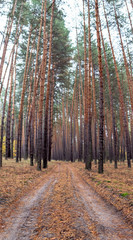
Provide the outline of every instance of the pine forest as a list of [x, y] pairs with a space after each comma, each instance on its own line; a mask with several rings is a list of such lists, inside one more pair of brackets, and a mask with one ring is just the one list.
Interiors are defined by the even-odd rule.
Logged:
[[43, 239], [64, 240], [70, 239], [75, 240], [81, 239], [86, 240], [96, 239], [107, 240], [133, 240], [133, 101], [133, 0], [127, 0], [39, 0], [0, 0], [0, 19], [1, 23], [0, 38], [0, 240], [39, 240]]

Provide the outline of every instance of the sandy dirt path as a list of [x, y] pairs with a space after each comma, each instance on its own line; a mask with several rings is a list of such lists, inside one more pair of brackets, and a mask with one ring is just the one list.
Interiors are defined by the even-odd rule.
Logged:
[[32, 188], [28, 195], [24, 196], [19, 202], [19, 204], [15, 210], [13, 208], [13, 212], [11, 215], [8, 219], [4, 219], [5, 223], [6, 226], [4, 230], [0, 235], [0, 240], [21, 240], [25, 239], [27, 240], [32, 239], [31, 236], [33, 237], [38, 216], [39, 216], [40, 212], [40, 206], [43, 198], [47, 196], [47, 195], [50, 196], [50, 194], [56, 182], [56, 172], [58, 167], [56, 167], [53, 172], [50, 172], [47, 177], [43, 179], [44, 181], [39, 187], [34, 190]]
[[33, 240], [46, 239], [59, 240], [71, 239], [76, 240], [80, 239], [89, 240], [94, 239], [109, 240], [117, 240], [121, 239], [133, 240], [133, 230], [124, 220], [121, 214], [116, 211], [115, 208], [105, 202], [82, 178], [78, 170], [74, 168], [74, 165], [70, 163], [58, 162], [53, 172], [50, 173], [42, 184], [37, 190], [33, 191], [26, 196], [24, 196], [19, 205], [13, 213], [10, 218], [6, 220], [7, 226], [0, 235], [0, 240]]
[[123, 218], [122, 214], [117, 211], [114, 207], [106, 203], [88, 184], [85, 180], [83, 180], [79, 173], [71, 166], [70, 169], [72, 177], [72, 181], [75, 191], [75, 195], [77, 199], [83, 203], [88, 215], [95, 226], [98, 238], [103, 240], [110, 239], [129, 239], [129, 240], [133, 239], [133, 232], [132, 228], [129, 227]]

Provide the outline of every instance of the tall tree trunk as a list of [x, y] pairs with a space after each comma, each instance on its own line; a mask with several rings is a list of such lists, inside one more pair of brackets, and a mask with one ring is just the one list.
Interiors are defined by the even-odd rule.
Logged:
[[73, 162], [73, 113], [71, 109], [71, 115], [70, 119], [71, 123], [70, 136], [70, 141], [71, 139], [70, 144], [71, 148], [70, 157], [71, 162]]
[[124, 0], [126, 5], [127, 10], [130, 23], [131, 27], [132, 35], [133, 33], [133, 27], [131, 17], [127, 3], [127, 0]]
[[[16, 64], [17, 56], [18, 46], [19, 42], [18, 42], [16, 48], [16, 53], [14, 63], [15, 74], [14, 79], [15, 77], [14, 81], [14, 85], [13, 96], [12, 113], [12, 117], [11, 128], [11, 158], [13, 158], [13, 151], [14, 137], [14, 119], [15, 105], [15, 98], [16, 84]], [[22, 26], [21, 26], [18, 38], [17, 37], [17, 32], [16, 30], [16, 35], [17, 41], [19, 41], [19, 38], [22, 31]]]
[[11, 136], [11, 130], [10, 132], [11, 128], [11, 105], [12, 97], [13, 81], [14, 69], [15, 65], [14, 56], [15, 48], [12, 55], [12, 64], [11, 75], [10, 88], [9, 97], [8, 110], [7, 115], [6, 130], [6, 159], [11, 157], [11, 150], [10, 146]]
[[88, 109], [89, 113], [88, 126], [88, 160], [86, 162], [86, 169], [91, 170], [91, 167], [92, 157], [93, 159], [92, 154], [92, 140], [91, 125], [92, 121], [91, 106], [91, 94], [92, 96], [91, 91], [91, 39], [90, 22], [90, 0], [88, 0], [88, 35], [89, 51], [89, 74], [88, 72], [89, 77], [88, 92]]
[[7, 96], [8, 90], [10, 79], [11, 72], [13, 63], [13, 57], [12, 55], [12, 59], [9, 73], [8, 78], [6, 89], [4, 99], [3, 110], [1, 122], [1, 131], [0, 146], [0, 167], [2, 167], [2, 151], [3, 137], [4, 125], [5, 111]]
[[79, 115], [78, 100], [78, 95], [79, 85], [76, 92], [76, 100], [75, 113], [76, 127], [76, 159], [78, 159], [79, 153]]
[[[35, 125], [34, 123], [35, 127], [34, 127], [35, 129], [34, 133], [35, 131], [34, 135], [35, 134], [34, 144], [35, 148], [34, 146], [35, 152], [35, 161], [38, 162], [38, 114], [39, 116], [38, 111], [36, 108], [35, 119]], [[37, 102], [37, 107], [38, 105], [38, 100]]]
[[73, 95], [72, 99], [72, 103], [70, 115], [70, 150], [71, 148], [70, 153], [70, 159], [72, 163], [74, 160], [73, 148], [74, 150], [73, 141], [74, 143], [73, 139], [74, 141], [74, 136], [73, 131], [74, 133], [73, 129], [73, 125], [74, 119], [73, 115], [75, 114], [73, 114], [74, 110], [73, 112], [74, 106], [74, 101], [76, 88], [77, 80], [77, 69], [76, 67], [76, 72], [74, 86]]
[[85, 22], [85, 13], [84, 4], [84, 0], [83, 1], [83, 16], [84, 32], [84, 76], [85, 74], [84, 79], [84, 91], [85, 101], [84, 118], [84, 158], [85, 166], [88, 167], [87, 165], [88, 161], [88, 115], [89, 117], [88, 108], [88, 84], [87, 67], [87, 56], [86, 43], [86, 39]]
[[70, 140], [69, 135], [70, 137], [70, 127], [69, 116], [68, 103], [68, 99], [67, 97], [66, 110], [66, 160], [69, 161], [70, 159]]
[[10, 67], [10, 62], [14, 49], [16, 43], [15, 42], [10, 53], [7, 65], [4, 73], [2, 83], [1, 81], [0, 94], [0, 96], [3, 88], [3, 87], [6, 76], [9, 65]]
[[3, 32], [2, 36], [3, 34], [2, 39], [0, 45], [0, 51], [1, 51], [3, 43], [5, 39], [7, 31], [8, 23], [8, 18], [7, 18], [6, 22]]
[[39, 106], [38, 123], [38, 153], [37, 170], [39, 170], [40, 172], [41, 168], [42, 151], [42, 127], [43, 109], [44, 93], [45, 74], [46, 70], [47, 54], [47, 48], [46, 31], [46, 5], [47, 1], [45, 1], [44, 12], [44, 22], [43, 27], [44, 25], [43, 34], [43, 54], [42, 63], [41, 74], [40, 89]]
[[30, 106], [31, 102], [32, 88], [32, 83], [33, 77], [34, 67], [33, 65], [32, 70], [30, 76], [29, 90], [28, 97], [27, 113], [26, 119], [26, 123], [25, 126], [26, 124], [25, 130], [26, 128], [25, 135], [25, 154], [24, 158], [27, 159], [28, 157], [29, 141], [30, 129], [29, 122], [29, 118]]
[[114, 64], [115, 68], [116, 75], [118, 88], [119, 92], [120, 104], [120, 109], [122, 117], [122, 123], [124, 128], [126, 141], [127, 157], [127, 161], [129, 169], [131, 167], [130, 154], [129, 136], [129, 134], [127, 120], [125, 114], [124, 98], [123, 97], [121, 86], [119, 75], [119, 74], [118, 70], [115, 56], [113, 47], [110, 33], [109, 28], [107, 17], [104, 4], [104, 0], [103, 0], [104, 16], [105, 14], [106, 23], [108, 31], [109, 39], [112, 53], [113, 57]]
[[95, 0], [95, 4], [96, 20], [97, 39], [98, 57], [99, 72], [100, 84], [100, 96], [99, 103], [100, 101], [99, 111], [100, 109], [99, 116], [99, 123], [100, 121], [99, 130], [99, 154], [98, 171], [99, 173], [103, 173], [103, 167], [104, 149], [103, 150], [104, 142], [104, 116], [103, 99], [103, 71], [102, 64], [101, 47], [100, 37], [99, 26], [100, 26], [99, 19], [99, 15], [98, 0]]
[[34, 165], [33, 161], [34, 151], [34, 128], [33, 123], [34, 125], [33, 120], [34, 119], [31, 119], [30, 126], [30, 166], [33, 166]]
[[66, 126], [65, 119], [65, 114], [64, 103], [64, 99], [62, 99], [62, 113], [63, 117], [62, 121], [62, 125], [63, 139], [62, 138], [63, 143], [62, 141], [63, 147], [63, 160], [67, 159], [66, 158], [66, 143], [65, 139], [66, 141], [65, 136], [65, 124]]
[[18, 46], [17, 44], [16, 51], [16, 52], [14, 64], [15, 71], [14, 82], [13, 97], [12, 111], [12, 115], [11, 130], [11, 158], [15, 157], [13, 155], [13, 150], [14, 136], [14, 119], [15, 105], [15, 98], [16, 84], [16, 64], [17, 54]]
[[50, 114], [49, 129], [49, 149], [48, 156], [48, 160], [51, 161], [51, 154], [52, 144], [53, 130], [53, 106], [54, 92], [54, 69], [53, 67], [52, 79], [51, 90], [50, 105]]
[[[30, 78], [29, 84], [29, 88], [27, 92], [28, 96], [27, 112], [26, 115], [26, 122], [25, 126], [26, 124], [25, 131], [26, 129], [25, 134], [25, 151], [24, 158], [27, 159], [28, 157], [28, 151], [29, 143], [30, 127], [29, 119], [30, 111], [31, 100], [32, 94], [32, 84], [34, 69], [34, 62], [32, 66], [32, 71], [30, 73], [29, 79]], [[30, 55], [28, 63], [27, 72], [28, 75], [29, 71], [31, 64], [32, 57], [33, 51], [35, 48], [35, 38], [34, 38], [31, 50], [30, 51]], [[27, 76], [26, 77], [27, 79]]]
[[112, 118], [113, 135], [114, 149], [114, 158], [115, 168], [117, 168], [117, 158], [116, 149], [117, 145], [116, 138], [116, 130], [115, 117], [113, 105], [113, 100], [111, 86], [111, 82], [110, 78], [109, 67], [108, 65], [106, 53], [104, 41], [101, 27], [101, 23], [100, 25], [100, 28], [102, 43], [104, 54], [105, 64], [107, 76], [108, 84], [109, 91], [110, 107]]
[[130, 1], [133, 9], [133, 1], [131, 0]]
[[[30, 121], [29, 119], [30, 125], [32, 122], [32, 127], [34, 128], [35, 114], [35, 109], [36, 103], [35, 105], [36, 99], [37, 91], [40, 78], [40, 74], [42, 65], [41, 66], [38, 66], [39, 54], [40, 45], [41, 35], [43, 19], [43, 12], [44, 4], [44, 0], [42, 0], [41, 14], [40, 23], [38, 39], [37, 46], [36, 57], [35, 70], [34, 77], [34, 81], [33, 94], [31, 107], [30, 112]], [[35, 156], [31, 155], [35, 153], [34, 152], [33, 150], [30, 153], [31, 162], [33, 161], [33, 157]], [[36, 169], [41, 170], [41, 165], [40, 167], [38, 162], [37, 167], [38, 168]], [[32, 142], [31, 140], [31, 144], [35, 143], [34, 142], [34, 141]], [[31, 149], [33, 149], [33, 148], [32, 146]], [[42, 64], [42, 62], [40, 63]], [[37, 75], [38, 73], [38, 77]], [[34, 129], [33, 130], [34, 133]]]
[[80, 115], [80, 130], [79, 137], [80, 135], [79, 140], [79, 161], [82, 161], [83, 153], [83, 132], [82, 134], [83, 131], [82, 126], [83, 128], [82, 123], [83, 125], [82, 116], [82, 106], [80, 92], [80, 87], [79, 90], [79, 101]]
[[130, 69], [131, 75], [131, 77], [133, 77], [132, 70], [132, 62], [131, 55], [129, 51], [129, 47], [127, 42], [127, 49], [129, 62]]
[[47, 168], [47, 151], [48, 135], [48, 117], [49, 101], [50, 85], [50, 81], [51, 73], [50, 68], [51, 70], [51, 61], [52, 45], [52, 32], [53, 24], [54, 10], [54, 6], [55, 0], [53, 0], [52, 5], [52, 9], [50, 25], [50, 35], [49, 50], [49, 54], [48, 69], [47, 86], [46, 99], [45, 106], [45, 110], [44, 127], [44, 144], [43, 161], [43, 168]]
[[30, 41], [32, 28], [30, 25], [29, 34], [27, 46], [26, 59], [25, 68], [23, 80], [23, 84], [21, 96], [20, 108], [18, 120], [18, 128], [17, 141], [17, 145], [16, 158], [16, 162], [18, 162], [19, 156], [20, 137], [21, 133], [22, 117], [24, 103], [23, 105], [24, 101], [24, 99], [26, 87], [26, 77], [27, 71], [28, 59], [29, 51]]
[[132, 160], [133, 162], [133, 121], [132, 110], [130, 110], [130, 118], [131, 124], [130, 122], [131, 128], [131, 150]]
[[8, 44], [11, 33], [13, 23], [14, 15], [17, 3], [17, 0], [15, 0], [12, 11], [12, 15], [11, 13], [12, 17], [10, 18], [9, 18], [7, 30], [6, 37], [4, 43], [3, 51], [1, 60], [0, 69], [0, 83], [1, 81], [2, 75], [4, 63], [7, 49]]
[[81, 82], [83, 82], [82, 78], [81, 69], [81, 63], [79, 51], [78, 35], [77, 30], [77, 26], [76, 29], [76, 34], [77, 44], [78, 58], [79, 71], [80, 83], [82, 95], [83, 101], [83, 106], [85, 110], [85, 100], [83, 88], [83, 83]]
[[9, 56], [7, 65], [4, 73], [2, 83], [0, 79], [1, 84], [0, 91], [0, 96], [3, 88], [3, 87], [6, 76], [10, 61], [12, 55], [14, 51], [15, 47], [17, 44], [19, 40], [19, 38], [21, 34], [23, 26], [22, 24], [19, 31], [19, 27], [18, 29], [19, 25], [20, 17], [21, 16], [20, 14], [18, 24], [17, 25], [15, 37], [15, 41], [12, 48]]
[[92, 60], [92, 55], [91, 57], [92, 71], [92, 81], [93, 95], [93, 104], [94, 118], [94, 156], [95, 164], [97, 164], [97, 124], [96, 119], [97, 121], [96, 110], [96, 99], [95, 84], [95, 77], [93, 65]]
[[125, 50], [124, 52], [124, 47], [122, 39], [121, 32], [119, 25], [118, 18], [116, 11], [115, 4], [114, 5], [114, 0], [113, 0], [115, 15], [115, 17], [117, 25], [118, 31], [120, 38], [121, 45], [123, 56], [125, 66], [127, 79], [128, 83], [128, 85], [130, 97], [131, 104], [132, 110], [133, 112], [133, 95], [132, 91], [133, 89], [132, 84], [132, 80], [130, 72], [128, 67], [128, 63], [126, 57]]

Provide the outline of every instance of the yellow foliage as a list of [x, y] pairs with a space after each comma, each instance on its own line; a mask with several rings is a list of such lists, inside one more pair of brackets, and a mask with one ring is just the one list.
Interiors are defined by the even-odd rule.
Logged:
[[2, 152], [2, 155], [5, 156], [6, 152], [6, 136], [3, 137]]
[[[2, 155], [5, 156], [6, 152], [6, 136], [3, 137], [2, 151]], [[13, 145], [13, 155], [15, 158], [16, 154], [16, 140], [14, 140]]]
[[13, 145], [13, 156], [16, 157], [16, 142], [18, 141], [14, 140]]

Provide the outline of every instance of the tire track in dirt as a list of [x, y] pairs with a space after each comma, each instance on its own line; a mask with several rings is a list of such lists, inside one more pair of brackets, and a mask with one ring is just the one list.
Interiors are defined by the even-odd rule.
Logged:
[[39, 240], [43, 239], [64, 240], [68, 239], [75, 240], [92, 240], [97, 239], [95, 235], [95, 230], [93, 225], [88, 218], [85, 218], [85, 212], [83, 212], [83, 203], [81, 203], [74, 197], [74, 193], [72, 184], [72, 180], [69, 168], [69, 164], [65, 163], [61, 163], [59, 166], [59, 170], [57, 176], [57, 181], [55, 185], [54, 184], [54, 189], [51, 197], [48, 196], [49, 205], [47, 210], [43, 208], [46, 204], [45, 198], [42, 204], [41, 215], [38, 220], [38, 233], [35, 239]]
[[1, 235], [0, 240], [49, 240], [47, 239], [56, 240], [121, 240], [129, 240], [133, 239], [133, 230], [131, 230], [122, 217], [115, 209], [115, 208], [107, 204], [85, 181], [81, 176], [79, 171], [75, 168], [73, 164], [65, 162], [58, 162], [52, 172], [45, 176], [43, 180], [44, 182], [26, 196], [21, 200], [15, 212], [13, 212], [7, 223], [7, 226]]
[[44, 183], [41, 187], [35, 191], [33, 189], [32, 193], [28, 196], [23, 197], [17, 209], [13, 213], [10, 217], [6, 224], [7, 226], [4, 230], [0, 237], [0, 240], [19, 240], [17, 239], [25, 240], [29, 240], [34, 238], [30, 237], [34, 235], [34, 233], [36, 234], [35, 228], [38, 216], [40, 213], [40, 206], [42, 201], [45, 196], [46, 195], [51, 193], [56, 182], [56, 176], [55, 172], [49, 175]]
[[71, 164], [69, 168], [70, 169], [72, 177], [72, 183], [74, 187], [75, 191], [76, 198], [81, 202], [83, 203], [87, 213], [93, 223], [94, 223], [99, 239], [104, 240], [132, 240], [133, 238], [133, 231], [127, 224], [122, 217], [120, 213], [118, 213], [114, 207], [106, 203], [85, 181], [75, 169], [74, 169]]

